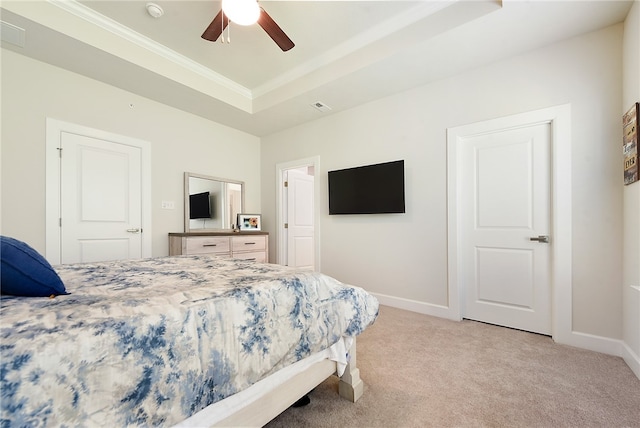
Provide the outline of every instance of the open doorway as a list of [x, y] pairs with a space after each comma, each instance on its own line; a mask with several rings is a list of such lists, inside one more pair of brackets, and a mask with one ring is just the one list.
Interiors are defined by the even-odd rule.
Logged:
[[319, 244], [318, 204], [319, 186], [317, 175], [319, 168], [319, 158], [315, 157], [276, 165], [277, 183], [277, 253], [276, 263], [306, 270], [320, 271]]

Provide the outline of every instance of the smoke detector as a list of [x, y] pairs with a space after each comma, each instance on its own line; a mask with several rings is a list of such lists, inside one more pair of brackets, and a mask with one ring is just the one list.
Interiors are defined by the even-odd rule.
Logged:
[[162, 16], [163, 16], [164, 12], [162, 8], [158, 5], [150, 2], [146, 4], [146, 7], [148, 14], [154, 18], [158, 18]]

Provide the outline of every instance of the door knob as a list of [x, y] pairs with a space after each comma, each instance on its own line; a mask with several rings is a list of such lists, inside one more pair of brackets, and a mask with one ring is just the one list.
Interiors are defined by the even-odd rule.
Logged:
[[132, 229], [127, 229], [127, 232], [132, 233], [139, 233], [141, 230], [138, 228], [130, 228]]
[[542, 243], [550, 243], [549, 236], [545, 235], [540, 235], [537, 237], [530, 237], [529, 240], [532, 241], [536, 241]]

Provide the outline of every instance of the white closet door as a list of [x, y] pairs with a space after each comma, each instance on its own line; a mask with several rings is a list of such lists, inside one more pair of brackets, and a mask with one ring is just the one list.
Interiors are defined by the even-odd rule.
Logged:
[[550, 231], [550, 124], [544, 123], [520, 128], [501, 130], [466, 138], [462, 145], [462, 217], [461, 228], [465, 298], [464, 317], [472, 319], [544, 334], [551, 334], [551, 310], [550, 265], [551, 241], [544, 242]]
[[62, 159], [61, 164], [61, 208], [62, 240], [61, 263], [87, 262], [137, 258], [142, 257], [142, 225], [141, 152], [140, 148], [78, 134], [63, 132], [61, 136]]

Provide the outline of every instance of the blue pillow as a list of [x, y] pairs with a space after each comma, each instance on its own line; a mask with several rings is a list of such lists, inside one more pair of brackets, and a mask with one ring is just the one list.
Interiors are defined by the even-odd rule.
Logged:
[[0, 235], [0, 257], [1, 261], [0, 268], [0, 294], [35, 297], [48, 297], [54, 295], [68, 294], [62, 281], [48, 261], [29, 245], [16, 239]]

